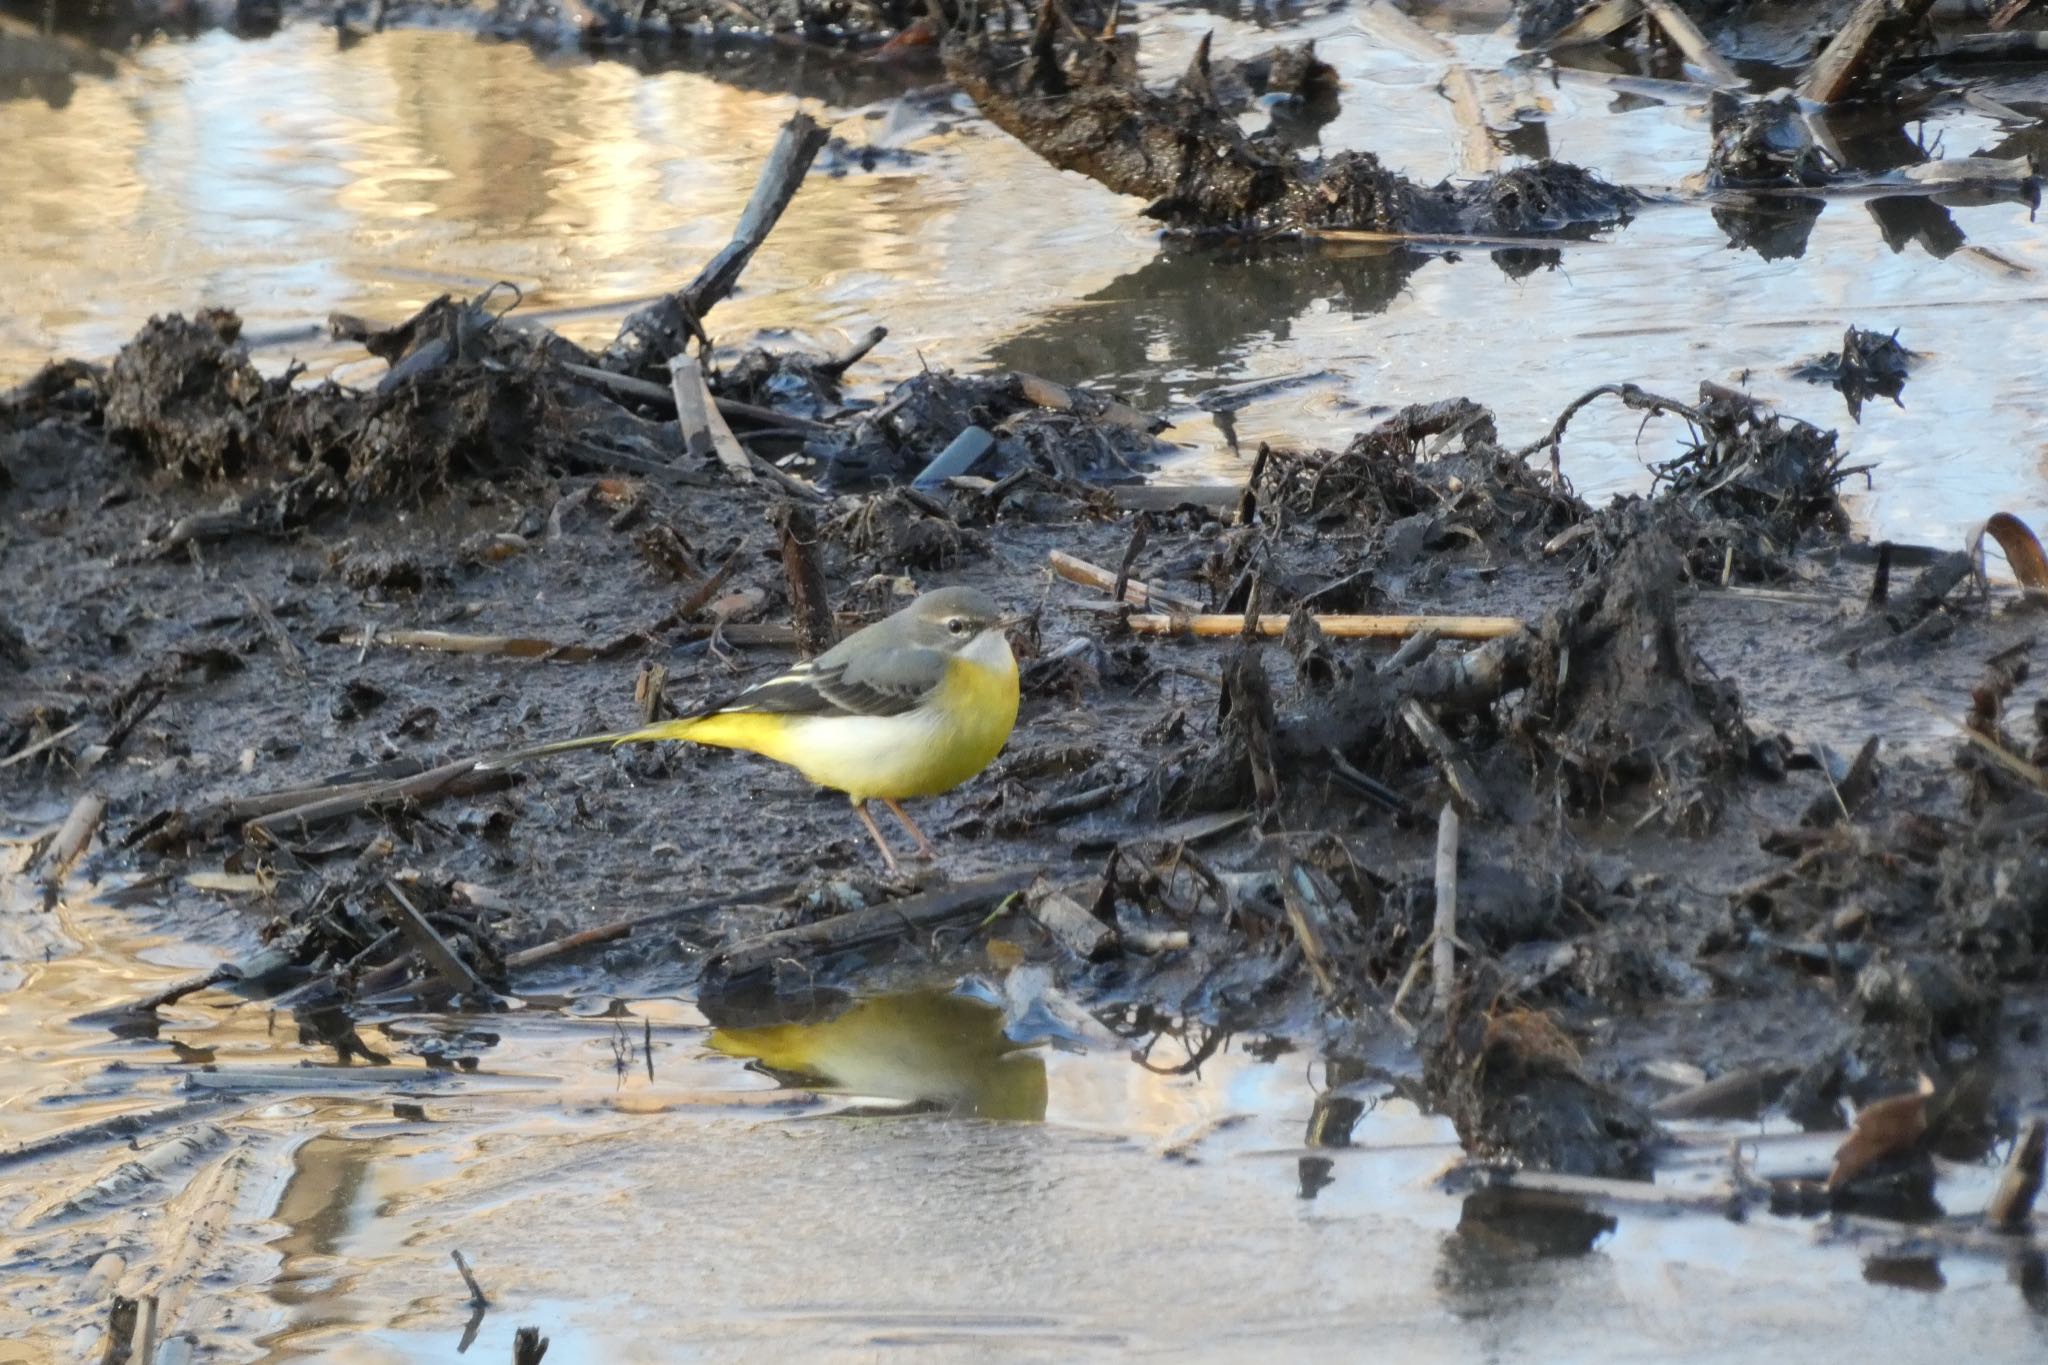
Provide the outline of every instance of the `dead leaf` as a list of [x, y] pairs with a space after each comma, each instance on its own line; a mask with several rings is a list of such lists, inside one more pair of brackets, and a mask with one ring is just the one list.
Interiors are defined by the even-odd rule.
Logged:
[[1849, 1135], [1839, 1148], [1825, 1186], [1830, 1193], [1845, 1187], [1879, 1162], [1910, 1153], [1926, 1133], [1928, 1125], [1927, 1101], [1933, 1092], [1933, 1084], [1923, 1075], [1917, 1092], [1893, 1096], [1873, 1102], [1858, 1112]]
[[2000, 512], [1989, 518], [1983, 531], [1998, 543], [2018, 581], [2023, 587], [2048, 590], [2048, 556], [2035, 534], [2024, 521], [2008, 513]]

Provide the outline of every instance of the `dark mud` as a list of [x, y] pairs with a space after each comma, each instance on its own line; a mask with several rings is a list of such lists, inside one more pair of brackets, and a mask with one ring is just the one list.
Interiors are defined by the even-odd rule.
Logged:
[[[1589, 507], [1563, 482], [1569, 421], [1517, 454], [1469, 399], [1397, 413], [1339, 452], [1262, 451], [1251, 481], [1229, 498], [1126, 497], [1077, 481], [1071, 442], [1111, 452], [1144, 429], [1110, 401], [1041, 407], [1010, 377], [918, 376], [873, 409], [832, 395], [815, 359], [758, 354], [717, 377], [767, 414], [779, 394], [807, 395], [805, 447], [880, 448], [859, 477], [899, 479], [971, 424], [1006, 430], [997, 467], [923, 491], [812, 493], [796, 473], [742, 483], [608, 384], [592, 357], [475, 304], [440, 301], [403, 326], [364, 333], [391, 373], [373, 392], [262, 379], [239, 352], [231, 315], [153, 321], [109, 368], [55, 366], [0, 402], [7, 476], [10, 699], [0, 720], [9, 809], [58, 811], [85, 790], [109, 803], [98, 873], [213, 869], [256, 879], [275, 918], [262, 950], [227, 969], [241, 987], [310, 1009], [408, 997], [486, 1003], [551, 962], [590, 952], [618, 978], [775, 997], [930, 971], [994, 934], [1095, 1005], [1140, 1004], [1239, 1028], [1326, 1013], [1334, 1042], [1415, 1007], [1414, 981], [1433, 931], [1437, 808], [1460, 812], [1459, 992], [1422, 1038], [1422, 1084], [1475, 1151], [1586, 1174], [1642, 1176], [1657, 1150], [1641, 1064], [1679, 1060], [1713, 1076], [1763, 1064], [1797, 1071], [1786, 1102], [1814, 1124], [1927, 1077], [1996, 1097], [1969, 1132], [2043, 1100], [2033, 1008], [2048, 950], [2033, 868], [2045, 861], [2034, 739], [1996, 721], [2024, 681], [2023, 642], [1980, 705], [1976, 746], [1874, 745], [1850, 767], [1817, 740], [1840, 720], [1820, 698], [1906, 676], [1970, 679], [2027, 624], [1975, 605], [1943, 562], [1875, 606], [1836, 607], [1871, 588], [1843, 534], [1833, 436], [1711, 385], [1691, 404], [1618, 385], [1608, 396], [1695, 433], [1652, 497]], [[701, 751], [620, 752], [519, 771], [473, 768], [477, 757], [686, 705], [786, 656], [800, 581], [769, 521], [786, 498], [815, 504], [814, 568], [843, 629], [888, 610], [911, 588], [962, 580], [1041, 607], [1024, 637], [1026, 717], [993, 773], [935, 805], [949, 866], [923, 889], [880, 880], [841, 803], [745, 760]], [[1038, 586], [1051, 550], [1109, 566], [1211, 612], [1297, 614], [1284, 639], [1196, 645], [1139, 637], [1082, 589]], [[1515, 615], [1528, 628], [1470, 647], [1427, 633], [1393, 653], [1325, 636], [1310, 611]], [[1788, 605], [1722, 590], [1725, 583], [1799, 584]], [[1053, 889], [990, 920], [1038, 875]], [[1884, 733], [1882, 712], [1841, 738]]]
[[[1345, 152], [1310, 161], [1294, 151], [1280, 135], [1246, 136], [1230, 113], [1240, 102], [1218, 97], [1219, 77], [1204, 41], [1184, 77], [1163, 92], [1142, 86], [1126, 45], [1062, 31], [1057, 6], [1047, 2], [1028, 41], [986, 27], [963, 26], [945, 35], [946, 72], [969, 93], [985, 116], [1057, 167], [1082, 173], [1114, 190], [1147, 199], [1147, 214], [1174, 228], [1224, 234], [1351, 230], [1391, 233], [1532, 236], [1624, 221], [1638, 197], [1579, 167], [1546, 161], [1463, 184], [1417, 185], [1382, 165], [1371, 152]], [[1225, 89], [1243, 82], [1240, 67], [1223, 73]]]

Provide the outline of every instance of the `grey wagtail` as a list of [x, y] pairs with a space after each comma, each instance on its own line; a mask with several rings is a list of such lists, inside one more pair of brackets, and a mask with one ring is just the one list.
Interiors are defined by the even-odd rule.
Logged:
[[1014, 727], [1019, 705], [1019, 671], [1004, 632], [1024, 618], [1004, 616], [991, 598], [974, 588], [954, 587], [926, 593], [895, 614], [864, 628], [817, 657], [692, 714], [636, 730], [596, 735], [543, 745], [492, 760], [491, 767], [585, 747], [676, 740], [753, 752], [793, 767], [817, 785], [845, 792], [892, 874], [898, 865], [866, 804], [878, 799], [898, 818], [927, 860], [937, 856], [926, 836], [899, 803], [948, 791], [980, 773], [1001, 751]]

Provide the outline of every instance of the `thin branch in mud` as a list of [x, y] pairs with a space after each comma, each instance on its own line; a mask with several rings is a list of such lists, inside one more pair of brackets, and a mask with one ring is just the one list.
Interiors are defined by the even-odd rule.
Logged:
[[592, 947], [626, 938], [638, 930], [663, 922], [696, 917], [739, 906], [771, 904], [797, 891], [798, 883], [783, 881], [695, 903], [668, 907], [600, 925], [508, 954], [505, 962], [509, 969], [524, 969], [555, 960]]
[[1476, 774], [1455, 748], [1427, 704], [1412, 696], [1403, 702], [1400, 714], [1405, 725], [1436, 761], [1457, 802], [1467, 814], [1478, 815], [1486, 812], [1490, 804]]
[[[1489, 640], [1519, 636], [1527, 627], [1518, 618], [1487, 616], [1332, 615], [1314, 615], [1310, 619], [1330, 638], [1405, 638], [1428, 630], [1446, 639]], [[1258, 634], [1269, 639], [1284, 636], [1289, 616], [1265, 613], [1252, 618], [1237, 615], [1197, 614], [1189, 615], [1134, 615], [1126, 621], [1134, 634], [1212, 639], [1242, 637], [1253, 623]]]
[[513, 1352], [513, 1365], [541, 1365], [549, 1348], [549, 1339], [541, 1335], [537, 1327], [526, 1326], [518, 1328], [515, 1334]]
[[698, 361], [680, 353], [670, 359], [671, 387], [687, 458], [700, 461], [708, 454], [714, 456], [734, 481], [743, 485], [754, 484], [755, 476], [748, 453], [739, 443], [717, 410]]
[[497, 997], [413, 904], [396, 881], [386, 878], [382, 887], [398, 911], [396, 918], [402, 932], [427, 963], [455, 993], [476, 1004], [487, 1004]]
[[30, 743], [0, 761], [0, 771], [11, 767], [50, 749], [81, 728], [84, 722], [78, 721], [41, 739]]
[[244, 824], [244, 832], [261, 834], [275, 839], [287, 830], [304, 831], [382, 806], [397, 803], [424, 805], [454, 796], [471, 795], [502, 788], [517, 780], [516, 775], [506, 770], [478, 767], [482, 759], [466, 758], [405, 778], [338, 789], [335, 793], [253, 819]]
[[769, 968], [778, 960], [807, 958], [919, 934], [944, 924], [972, 916], [1029, 886], [1044, 869], [1031, 867], [875, 905], [808, 924], [776, 931], [734, 945], [713, 957], [706, 967], [732, 980]]
[[332, 643], [365, 647], [376, 644], [454, 654], [496, 655], [516, 658], [571, 663], [613, 658], [643, 642], [637, 636], [606, 646], [569, 645], [535, 637], [491, 635], [468, 635], [435, 630], [346, 629], [333, 634]]
[[304, 657], [282, 624], [268, 606], [261, 601], [252, 590], [243, 585], [241, 592], [245, 602], [276, 649], [285, 672], [296, 680], [308, 677]]
[[468, 1302], [472, 1307], [480, 1309], [488, 1307], [491, 1303], [483, 1290], [460, 1249], [451, 1249], [451, 1256], [470, 1294]]
[[1446, 803], [1440, 812], [1435, 863], [1435, 908], [1433, 938], [1431, 1014], [1440, 1018], [1446, 1014], [1455, 988], [1455, 955], [1457, 927], [1457, 898], [1460, 821], [1454, 804]]
[[1192, 614], [1199, 612], [1200, 604], [1193, 599], [1118, 574], [1103, 567], [1058, 550], [1048, 552], [1048, 562], [1054, 573], [1068, 581], [1109, 591], [1115, 600], [1126, 602], [1138, 607], [1159, 607], [1169, 612]]
[[1984, 1213], [1984, 1224], [1996, 1232], [2023, 1233], [2029, 1225], [2032, 1208], [2044, 1184], [2044, 1166], [2048, 1166], [2048, 1121], [2038, 1117], [2031, 1120], [2014, 1143], [1997, 1188]]
[[730, 242], [683, 288], [631, 314], [601, 360], [605, 369], [635, 375], [654, 369], [683, 351], [690, 337], [706, 340], [700, 319], [731, 292], [755, 251], [768, 237], [801, 184], [818, 152], [829, 141], [829, 133], [804, 113], [794, 114], [779, 134]]

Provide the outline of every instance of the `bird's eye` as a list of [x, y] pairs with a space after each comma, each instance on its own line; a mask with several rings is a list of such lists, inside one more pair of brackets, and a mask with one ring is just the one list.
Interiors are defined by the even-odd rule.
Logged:
[[954, 617], [947, 620], [947, 628], [953, 635], [963, 635], [968, 631], [969, 623], [965, 617]]

